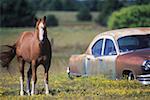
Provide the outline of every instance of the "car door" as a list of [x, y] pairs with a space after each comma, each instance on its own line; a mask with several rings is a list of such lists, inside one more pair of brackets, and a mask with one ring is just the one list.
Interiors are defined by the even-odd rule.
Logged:
[[102, 54], [103, 49], [102, 49], [104, 45], [103, 42], [104, 44], [104, 39], [102, 38], [100, 39], [99, 39], [92, 45], [90, 49], [91, 49], [91, 53], [93, 54], [89, 55], [88, 54], [85, 58], [84, 65], [85, 70], [84, 68], [85, 74], [86, 75], [93, 75], [102, 73], [103, 69], [102, 70], [103, 67], [99, 60], [99, 57], [103, 55]]
[[103, 72], [104, 74], [105, 75], [109, 77], [107, 78], [116, 79], [116, 68], [115, 67], [116, 65], [117, 51], [115, 43], [113, 40], [114, 39], [108, 38], [105, 39], [104, 51], [101, 57], [99, 57], [99, 61], [100, 59], [102, 66], [103, 64], [104, 69], [103, 67], [104, 71]]
[[115, 60], [117, 56], [116, 46], [115, 46], [114, 42], [110, 39], [99, 39], [92, 47], [92, 49], [91, 47], [92, 55], [87, 55], [87, 56], [85, 60], [85, 70], [86, 74], [91, 75], [103, 74], [104, 75], [112, 79], [115, 79], [116, 77], [115, 64]]

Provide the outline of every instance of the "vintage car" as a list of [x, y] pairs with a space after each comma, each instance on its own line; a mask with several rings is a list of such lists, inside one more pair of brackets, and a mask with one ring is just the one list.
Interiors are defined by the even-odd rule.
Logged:
[[67, 69], [68, 76], [72, 75], [79, 76], [85, 76], [101, 74], [107, 76], [108, 78], [115, 79], [119, 79], [126, 78], [129, 80], [136, 79], [143, 83], [144, 84], [150, 84], [150, 28], [124, 28], [126, 29], [121, 29], [109, 31], [101, 33], [95, 37], [88, 47], [86, 52], [84, 54], [76, 55], [72, 55], [69, 60], [69, 65]]

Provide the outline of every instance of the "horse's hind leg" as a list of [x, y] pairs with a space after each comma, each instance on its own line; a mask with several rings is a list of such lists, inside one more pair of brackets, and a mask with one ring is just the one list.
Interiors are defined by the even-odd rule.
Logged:
[[27, 91], [28, 95], [30, 95], [31, 89], [30, 88], [30, 84], [32, 76], [32, 70], [31, 66], [32, 68], [31, 63], [27, 73]]
[[21, 59], [19, 60], [20, 66], [20, 71], [21, 75], [20, 80], [20, 87], [21, 91], [20, 89], [20, 95], [24, 95], [24, 89], [23, 91], [24, 87], [24, 69], [25, 61]]

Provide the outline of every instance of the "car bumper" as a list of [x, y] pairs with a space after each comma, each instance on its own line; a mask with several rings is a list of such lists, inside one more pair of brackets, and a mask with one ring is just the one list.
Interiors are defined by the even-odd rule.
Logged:
[[138, 81], [143, 84], [146, 85], [150, 84], [150, 74], [145, 74], [147, 75], [138, 75], [137, 78]]

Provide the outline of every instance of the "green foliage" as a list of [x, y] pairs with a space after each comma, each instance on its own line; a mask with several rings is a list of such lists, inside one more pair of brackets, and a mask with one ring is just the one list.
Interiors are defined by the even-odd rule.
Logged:
[[62, 0], [63, 10], [66, 11], [72, 11], [76, 10], [76, 1], [74, 0]]
[[29, 26], [33, 25], [32, 21], [33, 21], [35, 14], [35, 13], [32, 9], [31, 4], [30, 6], [26, 0], [1, 0], [0, 2], [1, 6], [0, 7], [1, 11], [0, 26], [3, 27], [18, 27]]
[[63, 6], [61, 0], [52, 0], [49, 6], [50, 6], [50, 10], [62, 10], [63, 8]]
[[[96, 20], [97, 23], [101, 25], [106, 26], [109, 14], [110, 16], [112, 12], [119, 9], [123, 6], [121, 1], [117, 0], [106, 0], [102, 2], [104, 3], [102, 4], [100, 4], [98, 5], [103, 7], [99, 7], [100, 10], [101, 8], [100, 12], [101, 11], [98, 16]], [[102, 3], [101, 1], [100, 3]], [[104, 6], [102, 5], [106, 5]]]
[[77, 15], [78, 16], [76, 16], [79, 21], [91, 21], [92, 19], [92, 14], [91, 16], [90, 11], [86, 6], [82, 6], [84, 7], [81, 7]]
[[132, 6], [125, 8], [123, 8], [119, 11], [114, 12], [110, 17], [108, 21], [108, 27], [112, 29], [120, 28], [131, 27], [146, 27], [150, 26], [150, 5], [143, 5], [139, 6], [141, 5], [138, 6], [134, 5], [136, 6]]
[[47, 26], [58, 26], [59, 22], [58, 24], [58, 19], [53, 15], [48, 15], [47, 18]]

